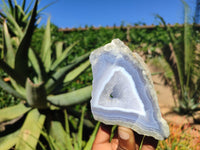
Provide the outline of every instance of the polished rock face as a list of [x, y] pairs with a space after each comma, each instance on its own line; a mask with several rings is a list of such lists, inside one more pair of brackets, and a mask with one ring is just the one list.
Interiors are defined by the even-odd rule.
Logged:
[[119, 125], [131, 128], [138, 133], [148, 136], [151, 136], [159, 140], [163, 140], [165, 138], [169, 136], [169, 130], [168, 126], [166, 122], [161, 116], [160, 110], [158, 105], [157, 98], [153, 85], [150, 74], [144, 62], [140, 56], [136, 53], [132, 53], [128, 47], [124, 43], [117, 38], [110, 43], [93, 51], [90, 56], [90, 61], [92, 65], [93, 77], [93, 87], [91, 105], [92, 112], [95, 119], [109, 125]]

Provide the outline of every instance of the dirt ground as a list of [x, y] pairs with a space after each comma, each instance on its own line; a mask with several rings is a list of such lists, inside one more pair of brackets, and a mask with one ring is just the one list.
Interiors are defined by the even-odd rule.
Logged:
[[[192, 117], [189, 117], [185, 115], [179, 115], [173, 111], [173, 107], [175, 107], [175, 105], [174, 101], [170, 87], [164, 85], [164, 81], [162, 81], [161, 77], [158, 75], [154, 75], [153, 74], [152, 79], [154, 83], [154, 87], [157, 93], [158, 101], [160, 108], [160, 110], [164, 119], [169, 123], [174, 123], [178, 125], [181, 125], [187, 123], [191, 124], [194, 127], [199, 130], [200, 130], [200, 124], [194, 124]], [[150, 70], [151, 73], [157, 72], [159, 71], [158, 68], [153, 67], [153, 66], [148, 64], [148, 66]]]

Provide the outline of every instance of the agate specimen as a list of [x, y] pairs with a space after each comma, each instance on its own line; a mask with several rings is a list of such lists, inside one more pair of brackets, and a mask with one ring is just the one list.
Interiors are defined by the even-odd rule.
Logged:
[[119, 125], [127, 127], [132, 129], [138, 133], [143, 135], [150, 136], [154, 137], [155, 139], [162, 140], [169, 136], [169, 128], [166, 122], [162, 117], [160, 111], [157, 100], [157, 96], [153, 86], [153, 83], [151, 79], [150, 73], [147, 68], [147, 67], [142, 59], [137, 53], [133, 53], [123, 42], [118, 39], [115, 39], [110, 43], [93, 51], [90, 56], [90, 61], [92, 65], [93, 79], [93, 87], [91, 103], [91, 107], [92, 113], [95, 119], [106, 124], [113, 125]]

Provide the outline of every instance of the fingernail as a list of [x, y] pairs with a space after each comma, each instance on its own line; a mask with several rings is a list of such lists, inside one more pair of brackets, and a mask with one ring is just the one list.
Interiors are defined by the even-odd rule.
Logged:
[[126, 131], [122, 130], [118, 130], [118, 134], [120, 138], [124, 140], [128, 140], [130, 137], [130, 136]]

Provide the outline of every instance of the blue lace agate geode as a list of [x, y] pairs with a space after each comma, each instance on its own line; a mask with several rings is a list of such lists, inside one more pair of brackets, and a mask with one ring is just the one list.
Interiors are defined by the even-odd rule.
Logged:
[[92, 112], [95, 119], [109, 125], [119, 125], [131, 128], [138, 133], [141, 134], [154, 137], [155, 139], [162, 140], [169, 136], [169, 128], [165, 120], [161, 116], [160, 110], [158, 105], [156, 93], [154, 89], [150, 74], [144, 62], [140, 56], [136, 53], [132, 53], [130, 49], [121, 41], [119, 39], [115, 39], [110, 43], [97, 49], [91, 53], [90, 57], [90, 61], [92, 65], [93, 79], [93, 87], [91, 105]]

